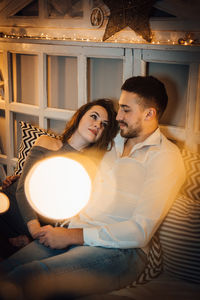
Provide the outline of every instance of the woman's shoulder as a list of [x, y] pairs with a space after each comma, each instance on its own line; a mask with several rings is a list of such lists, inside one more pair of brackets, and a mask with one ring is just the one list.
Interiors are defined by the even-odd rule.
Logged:
[[37, 146], [43, 147], [49, 149], [49, 150], [53, 150], [55, 151], [59, 150], [62, 146], [63, 145], [61, 140], [56, 138], [45, 135], [41, 135], [43, 136], [38, 137], [34, 145]]

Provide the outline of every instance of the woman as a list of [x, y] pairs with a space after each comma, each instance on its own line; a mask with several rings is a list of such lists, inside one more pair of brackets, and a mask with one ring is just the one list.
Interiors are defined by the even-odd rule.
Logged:
[[[114, 106], [112, 101], [107, 99], [100, 99], [84, 105], [78, 109], [72, 118], [67, 124], [64, 132], [60, 138], [54, 138], [46, 136], [40, 136], [36, 141], [34, 145], [30, 151], [23, 168], [23, 171], [19, 179], [13, 184], [5, 189], [4, 192], [10, 199], [11, 205], [9, 211], [0, 217], [0, 230], [2, 235], [9, 237], [15, 246], [22, 246], [28, 243], [29, 239], [35, 239], [37, 236], [41, 226], [40, 222], [36, 214], [29, 205], [26, 199], [24, 191], [24, 181], [28, 172], [35, 162], [48, 156], [58, 154], [69, 152], [75, 152], [80, 151], [84, 153], [89, 151], [89, 153], [102, 153], [110, 149], [112, 146], [113, 139], [117, 132], [118, 128]], [[96, 151], [90, 152], [91, 148]]]

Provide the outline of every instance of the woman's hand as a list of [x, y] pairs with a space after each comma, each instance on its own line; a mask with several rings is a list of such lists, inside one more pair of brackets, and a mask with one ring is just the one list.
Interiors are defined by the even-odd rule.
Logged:
[[31, 240], [28, 236], [24, 235], [19, 235], [19, 236], [11, 238], [9, 238], [9, 243], [13, 246], [19, 248], [21, 248], [25, 246], [31, 242]]
[[2, 188], [3, 190], [7, 188], [8, 187], [17, 180], [20, 176], [21, 175], [10, 175], [12, 176], [7, 176], [5, 180], [4, 180], [2, 184]]
[[28, 229], [30, 233], [33, 238], [33, 239], [37, 239], [38, 237], [38, 235], [40, 231], [41, 226], [40, 225], [39, 221], [36, 219], [29, 221], [27, 224]]
[[44, 245], [53, 249], [62, 249], [67, 247], [73, 244], [76, 245], [82, 245], [84, 241], [83, 240], [83, 230], [80, 228], [72, 228], [70, 229], [62, 227], [52, 227], [51, 225], [47, 225], [40, 228], [40, 232], [38, 235], [39, 242]]

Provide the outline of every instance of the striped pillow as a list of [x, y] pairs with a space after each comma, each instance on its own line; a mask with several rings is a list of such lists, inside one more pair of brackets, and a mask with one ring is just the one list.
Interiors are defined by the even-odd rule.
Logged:
[[162, 271], [163, 267], [162, 252], [161, 246], [159, 238], [159, 231], [157, 231], [152, 238], [149, 251], [147, 258], [147, 263], [143, 271], [139, 276], [136, 281], [132, 283], [132, 286], [139, 284], [144, 284], [150, 281], [154, 278], [158, 277]]
[[181, 193], [192, 199], [195, 199], [200, 201], [200, 154], [198, 153], [192, 152], [186, 149], [182, 149], [181, 152], [183, 158], [186, 171], [186, 180], [181, 190]]
[[163, 254], [163, 267], [166, 272], [175, 276], [182, 279], [196, 283], [200, 283], [200, 201], [193, 199], [189, 198], [185, 195], [179, 195], [175, 201], [160, 229], [160, 240], [162, 248]]
[[46, 135], [54, 137], [56, 136], [54, 134], [50, 134], [45, 131], [41, 129], [31, 125], [31, 124], [20, 121], [19, 123], [21, 128], [22, 134], [21, 133], [22, 138], [19, 150], [18, 156], [18, 160], [15, 171], [15, 174], [21, 174], [24, 163], [28, 153], [38, 137], [42, 135]]
[[133, 285], [138, 284], [143, 284], [151, 280], [160, 274], [163, 268], [168, 272], [180, 278], [189, 280], [195, 282], [200, 282], [200, 155], [197, 153], [193, 153], [186, 149], [182, 149], [181, 152], [185, 166], [186, 172], [186, 180], [183, 186], [168, 215], [161, 226], [159, 231], [154, 236], [152, 239], [146, 267], [137, 280]]

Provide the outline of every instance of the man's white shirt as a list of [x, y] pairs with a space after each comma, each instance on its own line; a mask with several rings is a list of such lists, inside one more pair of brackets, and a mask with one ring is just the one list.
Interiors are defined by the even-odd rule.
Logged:
[[148, 245], [153, 235], [163, 220], [172, 204], [185, 178], [185, 171], [181, 155], [178, 147], [171, 142], [162, 134], [159, 128], [146, 139], [146, 140], [133, 146], [129, 156], [122, 157], [125, 139], [118, 135], [115, 139], [115, 144], [112, 149], [104, 155], [94, 182], [90, 200], [85, 209], [77, 216], [72, 219], [69, 225], [70, 228], [83, 228], [84, 240], [85, 245], [106, 247], [113, 248], [142, 248], [146, 253], [148, 250]]

